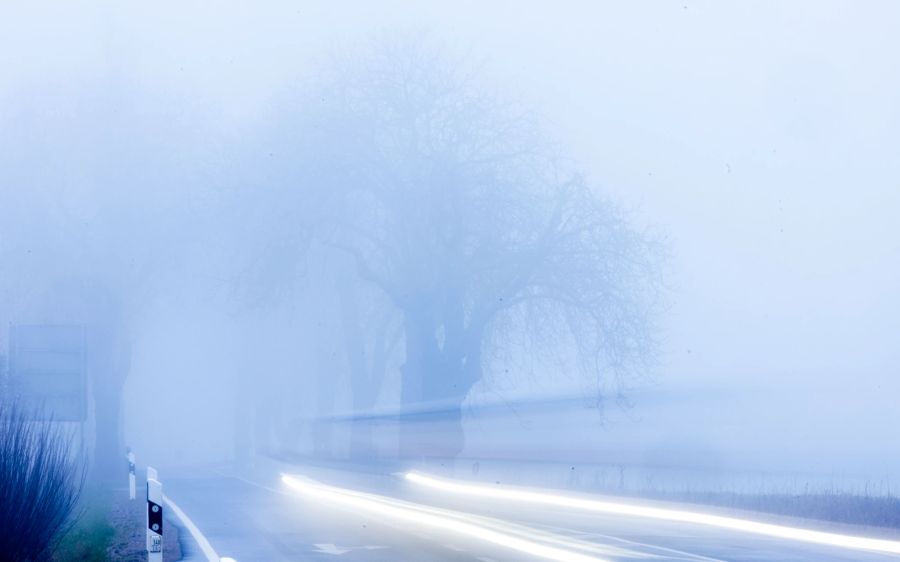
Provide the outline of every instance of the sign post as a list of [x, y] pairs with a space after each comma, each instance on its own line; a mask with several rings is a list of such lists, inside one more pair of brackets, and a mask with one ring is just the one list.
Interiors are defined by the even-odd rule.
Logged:
[[129, 475], [129, 500], [135, 500], [136, 496], [135, 464], [135, 456], [133, 452], [129, 449], [127, 455]]
[[148, 562], [163, 562], [163, 500], [162, 485], [156, 478], [157, 475], [155, 470], [148, 467], [147, 474], [147, 539], [146, 546], [148, 554]]

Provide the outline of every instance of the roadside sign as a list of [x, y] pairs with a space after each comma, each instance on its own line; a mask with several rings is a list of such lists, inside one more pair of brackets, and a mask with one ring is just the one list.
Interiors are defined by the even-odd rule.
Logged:
[[84, 326], [76, 325], [18, 325], [10, 327], [10, 354], [9, 377], [10, 389], [17, 397], [24, 409], [44, 418], [56, 421], [84, 421], [86, 417], [86, 342]]

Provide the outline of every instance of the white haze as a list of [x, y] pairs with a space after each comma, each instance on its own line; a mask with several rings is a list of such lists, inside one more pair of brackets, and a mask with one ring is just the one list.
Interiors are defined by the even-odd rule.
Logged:
[[[71, 2], [6, 3], [0, 10], [0, 318], [4, 324], [44, 320], [41, 288], [62, 271], [99, 271], [110, 285], [128, 287], [133, 347], [123, 415], [125, 438], [140, 454], [166, 464], [228, 458], [242, 426], [234, 414], [244, 396], [266, 403], [288, 392], [300, 419], [323, 414], [312, 372], [335, 356], [321, 344], [337, 326], [321, 296], [283, 286], [268, 275], [241, 277], [260, 248], [287, 234], [266, 231], [265, 210], [276, 203], [264, 190], [249, 200], [231, 199], [245, 159], [290, 91], [315, 80], [323, 59], [362, 48], [373, 38], [402, 33], [424, 34], [481, 66], [486, 88], [535, 110], [563, 152], [585, 170], [592, 183], [626, 207], [634, 223], [666, 234], [670, 307], [662, 313], [662, 345], [653, 375], [633, 392], [633, 409], [606, 413], [615, 423], [590, 427], [597, 446], [632, 450], [628, 457], [742, 468], [848, 473], [878, 480], [900, 477], [900, 457], [895, 446], [900, 387], [900, 159], [900, 58], [896, 29], [900, 8], [891, 2], [575, 2], [351, 2], [157, 3]], [[584, 382], [565, 374], [486, 381], [470, 402], [582, 392]], [[380, 406], [390, 407], [399, 387], [395, 364], [380, 394]], [[471, 430], [473, 454], [494, 439]], [[338, 383], [333, 412], [350, 408]]]

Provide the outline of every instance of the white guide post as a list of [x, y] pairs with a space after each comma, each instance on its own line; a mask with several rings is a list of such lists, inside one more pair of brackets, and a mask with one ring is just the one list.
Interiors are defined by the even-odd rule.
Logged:
[[163, 500], [162, 485], [157, 479], [157, 474], [156, 470], [148, 467], [147, 472], [147, 538], [146, 546], [148, 554], [148, 562], [163, 562], [163, 557], [162, 549], [163, 545]]
[[129, 500], [135, 500], [136, 496], [135, 462], [135, 456], [133, 452], [129, 451], [127, 456], [128, 460], [129, 476]]

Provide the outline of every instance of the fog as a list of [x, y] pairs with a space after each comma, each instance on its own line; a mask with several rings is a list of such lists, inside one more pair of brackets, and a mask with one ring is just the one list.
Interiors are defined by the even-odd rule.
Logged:
[[130, 445], [146, 463], [186, 465], [285, 453], [333, 458], [450, 457], [674, 468], [715, 474], [790, 473], [803, 482], [825, 479], [847, 486], [900, 479], [900, 453], [892, 443], [899, 423], [900, 215], [897, 7], [888, 3], [817, 2], [730, 4], [691, 1], [680, 3], [413, 3], [261, 2], [250, 4], [72, 2], [5, 5], [0, 9], [0, 327], [5, 355], [12, 325], [80, 324], [88, 328], [89, 446], [112, 459]]

